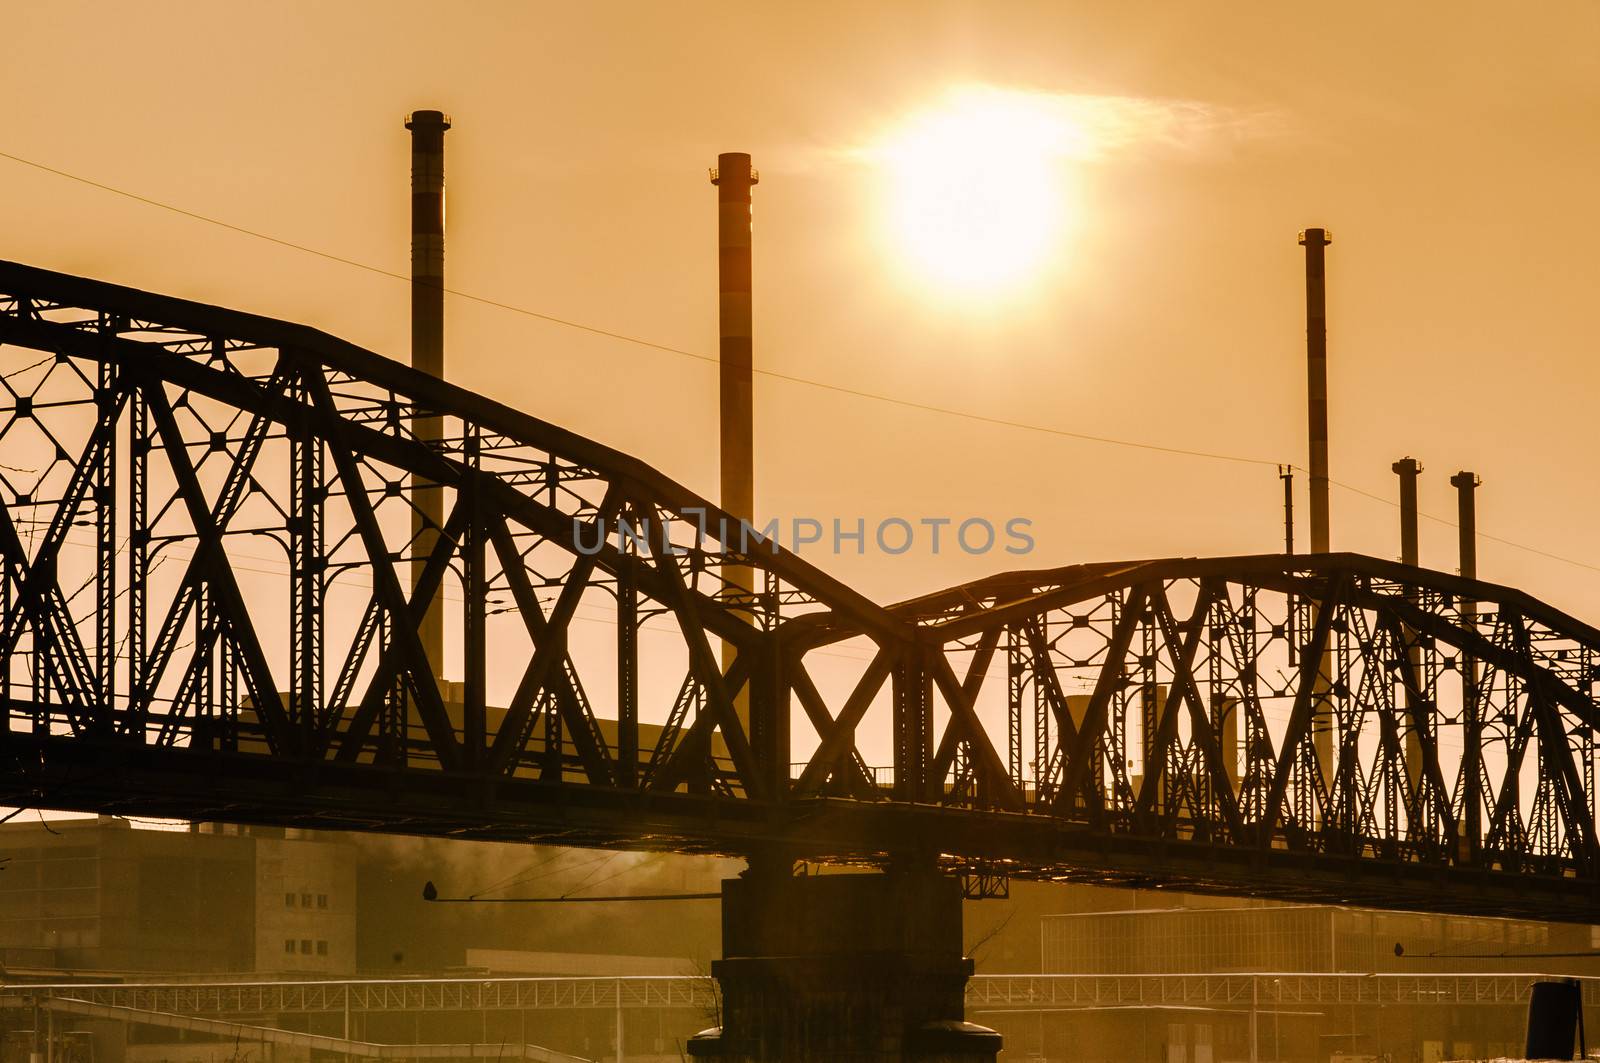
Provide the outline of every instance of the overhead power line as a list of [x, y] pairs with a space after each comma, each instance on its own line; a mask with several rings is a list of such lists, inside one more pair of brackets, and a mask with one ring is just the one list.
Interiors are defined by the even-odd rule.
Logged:
[[[1486, 532], [1479, 528], [1476, 533], [1478, 537], [1562, 563], [1600, 573], [1600, 566], [1551, 552], [1513, 540]], [[1399, 508], [1399, 503], [1395, 500], [1331, 478], [1329, 482], [1339, 488], [1384, 504], [1392, 508]], [[1459, 528], [1459, 522], [1420, 510], [1420, 517], [1451, 528]], [[1299, 465], [1293, 465], [1295, 471], [1306, 472]]]
[[457, 897], [439, 897], [433, 884], [430, 880], [424, 885], [423, 900], [435, 903], [540, 904], [684, 901], [691, 900], [721, 900], [721, 892], [592, 896], [559, 896], [504, 898], [487, 898], [475, 896]]
[[[907, 408], [1007, 427], [1098, 443], [1236, 463], [1277, 466], [1279, 462], [1262, 458], [1185, 448], [1044, 426], [944, 407], [758, 367], [754, 373], [779, 380]], [[408, 284], [414, 281], [409, 275], [246, 227], [0, 150], [0, 158], [226, 230]], [[446, 286], [444, 291], [451, 296], [607, 338], [711, 364], [720, 364], [718, 357], [565, 318]]]
[[[1286, 464], [1297, 472], [1309, 472], [1303, 466], [1260, 457], [1173, 446], [1146, 441], [1080, 432], [932, 404], [758, 367], [752, 372], [768, 378], [904, 408], [1001, 427], [1100, 444], [1201, 459], [1277, 468]], [[414, 283], [409, 275], [269, 234], [1, 150], [0, 158], [146, 205], [269, 243], [405, 283]], [[445, 286], [446, 295], [610, 339], [711, 364], [720, 364], [717, 357], [593, 325]], [[1544, 558], [1599, 573], [1600, 565], [1592, 564], [1479, 530], [1479, 537]], [[1396, 501], [1331, 478], [1333, 486], [1397, 508]], [[1453, 520], [1422, 512], [1424, 518], [1449, 527], [1459, 527]]]

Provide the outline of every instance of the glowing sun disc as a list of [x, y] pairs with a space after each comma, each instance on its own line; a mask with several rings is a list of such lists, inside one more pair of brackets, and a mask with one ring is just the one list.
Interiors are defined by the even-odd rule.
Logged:
[[1048, 97], [989, 88], [953, 91], [943, 105], [917, 115], [883, 141], [875, 153], [884, 169], [887, 200], [884, 219], [897, 254], [922, 277], [947, 290], [986, 294], [1017, 285], [1037, 273], [1059, 248], [1065, 213], [1065, 176], [1061, 163], [1078, 133]]

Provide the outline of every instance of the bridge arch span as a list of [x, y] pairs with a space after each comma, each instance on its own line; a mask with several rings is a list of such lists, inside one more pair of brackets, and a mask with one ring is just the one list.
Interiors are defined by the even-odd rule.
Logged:
[[[0, 731], [0, 801], [105, 812], [846, 861], [933, 861], [970, 871], [1552, 918], [1592, 920], [1600, 874], [1593, 779], [1599, 631], [1513, 590], [1350, 554], [1154, 560], [1003, 574], [885, 608], [770, 543], [725, 546], [706, 531], [727, 519], [713, 506], [639, 461], [306, 327], [0, 262]], [[448, 658], [431, 660], [416, 631], [426, 602], [442, 594], [451, 620]], [[417, 535], [416, 491], [438, 492], [443, 520]], [[756, 571], [749, 590], [724, 572]]]

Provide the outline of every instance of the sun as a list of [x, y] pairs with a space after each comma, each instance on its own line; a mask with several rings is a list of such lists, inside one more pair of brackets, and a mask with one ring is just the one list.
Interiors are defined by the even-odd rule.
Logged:
[[1048, 96], [983, 87], [952, 90], [938, 106], [914, 115], [882, 139], [872, 154], [883, 170], [885, 233], [895, 253], [918, 281], [936, 286], [939, 292], [987, 297], [1021, 287], [1040, 274], [1061, 249], [1069, 189], [1065, 163], [1081, 134]]

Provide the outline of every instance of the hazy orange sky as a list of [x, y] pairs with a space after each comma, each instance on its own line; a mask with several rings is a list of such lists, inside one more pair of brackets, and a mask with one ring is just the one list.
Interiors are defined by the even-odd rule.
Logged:
[[[401, 120], [414, 107], [449, 111], [447, 284], [470, 293], [710, 355], [716, 353], [715, 196], [705, 174], [719, 151], [749, 151], [762, 174], [755, 205], [755, 360], [769, 370], [995, 418], [1178, 447], [1305, 463], [1303, 275], [1297, 229], [1328, 226], [1332, 466], [1334, 478], [1390, 499], [1394, 458], [1420, 457], [1424, 511], [1453, 517], [1452, 471], [1479, 472], [1481, 530], [1587, 563], [1600, 504], [1594, 484], [1596, 238], [1600, 238], [1600, 11], [1593, 5], [1379, 5], [846, 4], [764, 5], [305, 3], [54, 4], [12, 5], [0, 43], [1, 151], [400, 274], [408, 269], [409, 139]], [[756, 381], [758, 511], [763, 515], [1031, 518], [1040, 566], [1110, 558], [1273, 551], [1281, 547], [1281, 493], [1274, 468], [1133, 450], [927, 413], [763, 376]], [[1073, 159], [1061, 192], [1070, 221], [1057, 264], [999, 303], [978, 308], [913, 284], [881, 238], [882, 175], [857, 152], [963, 84], [1059, 98], [1113, 98], [1133, 124], [1113, 146]], [[408, 354], [408, 286], [0, 160], [0, 257], [306, 322], [402, 360]], [[447, 364], [453, 381], [637, 455], [709, 496], [716, 490], [715, 366], [453, 298], [447, 306]], [[883, 601], [972, 578], [1016, 560], [919, 550], [899, 558], [805, 555]], [[1593, 621], [1600, 613], [1600, 572], [1483, 540], [1479, 573], [1527, 589]], [[1333, 495], [1334, 548], [1395, 556], [1395, 509], [1338, 488]], [[1423, 563], [1455, 567], [1454, 528], [1423, 523]]]

